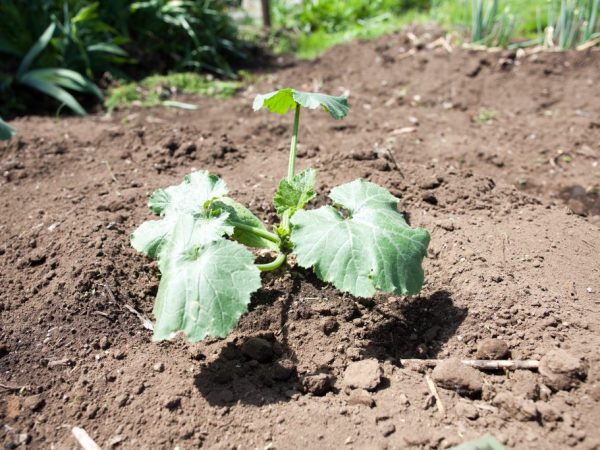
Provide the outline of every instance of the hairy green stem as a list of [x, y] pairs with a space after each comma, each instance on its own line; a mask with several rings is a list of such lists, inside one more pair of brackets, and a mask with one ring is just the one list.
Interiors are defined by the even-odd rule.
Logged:
[[276, 259], [273, 261], [269, 263], [263, 264], [257, 264], [258, 269], [263, 272], [266, 272], [275, 270], [281, 266], [285, 261], [287, 256], [283, 253], [279, 253]]
[[296, 152], [297, 144], [298, 132], [300, 113], [301, 104], [296, 104], [292, 137], [291, 140], [289, 160], [288, 171], [288, 175], [287, 177], [288, 181], [292, 181], [295, 173]]
[[272, 233], [265, 229], [251, 226], [233, 221], [229, 222], [235, 227], [241, 230], [247, 231], [265, 239], [275, 243], [275, 244], [279, 245], [281, 244], [281, 240], [276, 234]]

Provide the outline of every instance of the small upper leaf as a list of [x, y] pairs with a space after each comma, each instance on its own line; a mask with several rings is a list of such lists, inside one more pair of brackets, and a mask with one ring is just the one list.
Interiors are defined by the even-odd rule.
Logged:
[[291, 109], [295, 109], [297, 104], [306, 108], [315, 109], [322, 106], [334, 119], [341, 119], [345, 117], [349, 110], [348, 100], [346, 96], [333, 96], [324, 94], [299, 91], [291, 88], [280, 89], [280, 90], [265, 94], [260, 94], [255, 97], [253, 104], [253, 108], [256, 112], [264, 106], [272, 112], [280, 114], [285, 114]]
[[410, 227], [396, 208], [398, 200], [385, 189], [362, 179], [333, 188], [330, 197], [335, 203], [348, 211], [348, 218], [333, 206], [325, 206], [315, 210], [297, 212], [292, 219], [293, 228], [291, 238], [299, 265], [306, 268], [313, 267], [318, 277], [333, 284], [339, 289], [361, 297], [371, 297], [378, 290], [400, 294], [415, 294], [419, 292], [425, 279], [421, 265], [430, 239], [429, 233], [423, 229]]
[[297, 211], [301, 209], [311, 200], [315, 197], [314, 187], [316, 174], [314, 169], [309, 168], [295, 175], [291, 182], [284, 178], [280, 182], [274, 197], [274, 205], [279, 216], [283, 216], [286, 211], [290, 211], [290, 217]]

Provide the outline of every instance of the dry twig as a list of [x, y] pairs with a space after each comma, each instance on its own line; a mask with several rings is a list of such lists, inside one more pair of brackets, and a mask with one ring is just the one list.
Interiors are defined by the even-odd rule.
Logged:
[[80, 445], [84, 450], [101, 450], [101, 447], [96, 444], [95, 442], [83, 428], [77, 427], [72, 427], [72, 433], [74, 437]]
[[428, 388], [432, 395], [435, 399], [437, 408], [443, 417], [447, 413], [440, 397], [435, 383], [428, 374], [427, 375], [426, 373], [425, 378]]
[[[478, 360], [466, 359], [461, 361], [462, 363], [480, 370], [499, 370], [503, 369], [510, 370], [537, 370], [539, 366], [539, 361], [535, 360]], [[415, 364], [427, 367], [434, 367], [445, 360], [437, 359], [401, 359], [400, 362], [403, 366]]]

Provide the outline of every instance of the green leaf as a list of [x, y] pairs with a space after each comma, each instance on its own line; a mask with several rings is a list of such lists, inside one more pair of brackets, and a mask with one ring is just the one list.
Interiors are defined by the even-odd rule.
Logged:
[[452, 448], [451, 450], [505, 450], [505, 449], [498, 440], [494, 437], [490, 435], [487, 435], [480, 438], [468, 442]]
[[289, 211], [290, 217], [297, 211], [301, 209], [310, 201], [315, 197], [314, 187], [316, 174], [314, 169], [309, 168], [295, 175], [291, 182], [286, 179], [281, 180], [274, 197], [274, 205], [279, 216], [283, 216], [286, 211]]
[[255, 229], [268, 231], [261, 220], [257, 217], [246, 207], [230, 198], [225, 197], [220, 200], [212, 203], [211, 208], [214, 211], [222, 210], [228, 213], [227, 224], [234, 227], [234, 232], [231, 237], [235, 240], [245, 245], [256, 248], [263, 248], [277, 250], [278, 248], [277, 244], [271, 241], [261, 237], [252, 232], [248, 231], [245, 227], [250, 227]]
[[69, 69], [55, 68], [46, 68], [42, 69], [37, 69], [29, 71], [21, 78], [21, 83], [23, 79], [32, 79], [43, 80], [62, 87], [80, 92], [89, 93], [95, 95], [99, 100], [103, 100], [103, 95], [99, 88], [92, 82], [77, 72]]
[[254, 256], [240, 244], [231, 241], [221, 240], [202, 245], [200, 241], [205, 232], [205, 224], [190, 215], [181, 215], [175, 224], [173, 234], [161, 256], [162, 262], [161, 266], [162, 276], [153, 312], [156, 318], [153, 340], [161, 340], [170, 338], [173, 332], [183, 331], [191, 342], [199, 341], [208, 336], [225, 337], [237, 323], [242, 314], [247, 311], [251, 294], [261, 286], [260, 273], [254, 263]]
[[16, 133], [16, 130], [9, 125], [9, 124], [5, 122], [0, 117], [0, 140], [8, 140], [12, 138]]
[[181, 184], [169, 187], [165, 189], [158, 189], [152, 194], [149, 200], [148, 205], [151, 211], [162, 216], [166, 216], [172, 214], [195, 214], [203, 211], [206, 203], [212, 200], [225, 196], [228, 192], [226, 184], [217, 176], [206, 171], [197, 171], [185, 176], [184, 180]]
[[397, 210], [397, 199], [385, 189], [375, 184], [359, 179], [333, 189], [330, 196], [336, 207], [326, 206], [311, 211], [299, 210], [291, 220], [293, 226], [291, 238], [299, 265], [306, 268], [313, 267], [317, 276], [324, 281], [332, 283], [339, 289], [361, 297], [372, 297], [377, 290], [399, 294], [415, 294], [419, 292], [425, 279], [421, 263], [426, 254], [430, 236], [426, 230], [419, 228], [411, 228]]
[[290, 88], [286, 88], [266, 94], [260, 94], [255, 97], [253, 104], [254, 111], [257, 111], [264, 106], [272, 112], [280, 114], [285, 114], [291, 109], [295, 109], [297, 104], [310, 109], [315, 109], [322, 107], [335, 119], [341, 119], [346, 116], [349, 110], [348, 100], [346, 96], [341, 96], [337, 97], [319, 93], [313, 93], [300, 91]]
[[29, 68], [34, 60], [46, 47], [50, 41], [54, 33], [56, 26], [53, 21], [46, 29], [27, 53], [21, 62], [17, 71], [17, 77], [22, 76]]
[[40, 78], [36, 78], [35, 76], [30, 76], [31, 72], [28, 72], [18, 80], [23, 84], [33, 88], [54, 98], [64, 104], [77, 114], [81, 116], [85, 116], [86, 112], [76, 99], [69, 93], [60, 87], [53, 83]]
[[[161, 220], [149, 221], [142, 224], [131, 236], [131, 244], [138, 251], [154, 259], [158, 259], [162, 249], [172, 236], [174, 227], [181, 216], [188, 215], [200, 218], [209, 219], [204, 206], [212, 200], [227, 195], [227, 188], [224, 182], [216, 176], [205, 171], [199, 171], [187, 175], [181, 184], [163, 189], [156, 190], [151, 196], [148, 203], [150, 210], [163, 217]], [[205, 229], [211, 233], [207, 236], [208, 242], [218, 239], [224, 234], [233, 234], [233, 228], [225, 223], [227, 215], [219, 217], [220, 223], [213, 223], [214, 229], [205, 224]]]

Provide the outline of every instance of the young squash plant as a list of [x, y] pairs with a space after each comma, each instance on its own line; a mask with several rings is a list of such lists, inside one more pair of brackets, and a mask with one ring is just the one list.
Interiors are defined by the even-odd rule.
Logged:
[[[294, 254], [299, 266], [312, 269], [320, 280], [331, 283], [341, 291], [360, 297], [372, 297], [378, 290], [402, 295], [419, 293], [424, 280], [422, 264], [430, 238], [426, 230], [409, 226], [397, 209], [398, 200], [385, 189], [373, 183], [360, 179], [333, 188], [330, 193], [331, 204], [310, 210], [304, 208], [316, 196], [314, 191], [316, 172], [310, 168], [296, 174], [295, 167], [300, 113], [302, 108], [314, 109], [322, 108], [335, 119], [343, 119], [349, 111], [347, 98], [298, 91], [288, 88], [255, 97], [253, 107], [255, 111], [264, 108], [279, 114], [295, 111], [287, 177], [279, 182], [273, 201], [280, 223], [270, 231], [249, 209], [227, 196], [227, 185], [215, 175], [202, 171], [191, 173], [178, 185], [156, 190], [149, 199], [148, 207], [161, 218], [143, 223], [131, 236], [132, 247], [157, 261], [161, 277], [153, 312], [156, 318], [153, 340], [169, 339], [175, 332], [183, 331], [193, 343], [208, 336], [225, 337], [235, 326], [247, 310], [251, 295], [261, 287], [260, 272], [276, 270], [284, 264], [289, 254]], [[272, 250], [278, 254], [274, 261], [264, 264], [255, 264], [255, 257], [247, 247]]]

